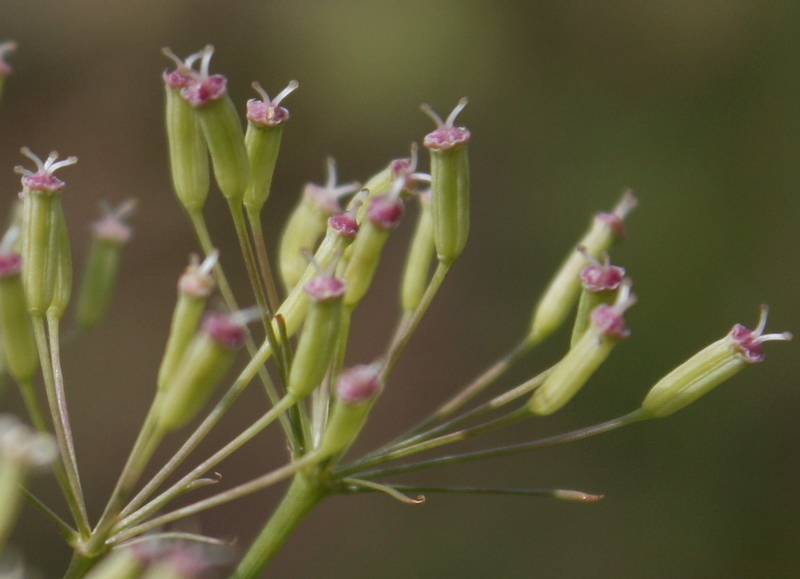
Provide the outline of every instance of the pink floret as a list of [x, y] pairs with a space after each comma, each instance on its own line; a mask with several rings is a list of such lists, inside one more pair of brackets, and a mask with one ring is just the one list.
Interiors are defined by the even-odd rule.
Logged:
[[11, 276], [21, 274], [22, 259], [19, 253], [12, 252], [0, 253], [0, 279], [4, 279]]
[[740, 324], [736, 324], [731, 330], [730, 335], [735, 347], [743, 356], [745, 361], [752, 364], [760, 362], [764, 359], [762, 343], [759, 339], [760, 335]]
[[227, 79], [224, 75], [215, 74], [206, 78], [196, 79], [181, 89], [181, 94], [185, 100], [195, 107], [201, 107], [209, 103], [217, 100], [225, 96], [227, 89]]
[[54, 192], [62, 189], [65, 185], [65, 183], [59, 179], [53, 176], [50, 172], [44, 170], [28, 175], [23, 175], [21, 182], [24, 187], [33, 190], [47, 192]]
[[373, 197], [367, 209], [368, 220], [378, 227], [385, 230], [397, 228], [404, 211], [404, 205], [400, 199], [388, 194]]
[[454, 127], [442, 126], [427, 135], [423, 141], [424, 146], [429, 149], [440, 150], [448, 150], [467, 143], [470, 139], [471, 135], [470, 131], [464, 127]]
[[247, 112], [246, 116], [248, 120], [254, 123], [272, 127], [279, 125], [289, 119], [289, 112], [286, 108], [269, 103], [256, 99], [250, 99], [247, 103]]
[[218, 313], [213, 312], [206, 315], [202, 325], [203, 329], [216, 343], [225, 348], [231, 350], [236, 350], [242, 347], [245, 341], [245, 332], [243, 326], [235, 323], [228, 316]]
[[591, 315], [593, 321], [602, 335], [618, 338], [625, 338], [629, 336], [630, 332], [626, 325], [622, 314], [613, 306], [603, 304], [594, 309]]

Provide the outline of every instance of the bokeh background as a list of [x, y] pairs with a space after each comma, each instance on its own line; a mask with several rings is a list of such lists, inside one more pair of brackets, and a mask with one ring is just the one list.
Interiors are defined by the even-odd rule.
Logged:
[[[0, 38], [19, 42], [0, 112], [0, 187], [5, 211], [18, 189], [19, 146], [80, 156], [80, 163], [62, 174], [69, 184], [65, 199], [78, 268], [88, 243], [88, 222], [97, 215], [97, 199], [139, 198], [136, 231], [109, 319], [92, 335], [66, 351], [65, 371], [78, 451], [91, 511], [98, 516], [149, 403], [174, 299], [174, 284], [195, 244], [186, 218], [171, 192], [162, 122], [164, 45], [184, 56], [211, 42], [218, 48], [212, 69], [229, 75], [232, 95], [242, 108], [256, 79], [273, 95], [295, 77], [301, 88], [285, 101], [291, 112], [265, 225], [273, 243], [304, 182], [323, 180], [324, 156], [335, 155], [343, 180], [364, 180], [432, 128], [417, 106], [427, 101], [445, 115], [463, 94], [471, 100], [460, 120], [472, 129], [473, 227], [470, 242], [386, 391], [359, 448], [366, 449], [410, 425], [514, 344], [525, 333], [534, 299], [596, 211], [611, 208], [624, 187], [634, 187], [642, 203], [629, 220], [629, 237], [614, 255], [631, 273], [640, 301], [628, 317], [633, 333], [580, 395], [560, 414], [498, 434], [494, 441], [526, 440], [599, 422], [634, 409], [655, 379], [739, 322], [754, 325], [761, 301], [773, 307], [769, 330], [800, 330], [798, 222], [800, 218], [800, 3], [723, 0], [655, 2], [619, 1], [239, 1], [1, 0]], [[772, 344], [768, 363], [754, 367], [670, 419], [641, 424], [578, 444], [410, 476], [403, 481], [570, 488], [606, 494], [605, 500], [589, 505], [506, 497], [431, 496], [424, 507], [407, 507], [382, 496], [333, 497], [307, 518], [271, 567], [269, 577], [387, 578], [502, 577], [794, 578], [800, 576], [800, 456], [800, 366], [796, 344]], [[397, 312], [396, 286], [411, 219], [392, 241], [373, 294], [358, 312], [350, 361], [366, 362], [379, 353]], [[191, 524], [209, 534], [248, 543], [282, 491], [274, 489], [203, 514]], [[45, 577], [59, 577], [69, 553], [43, 517], [29, 509], [13, 539]], [[221, 466], [224, 485], [249, 479], [284, 461], [279, 439], [273, 431]], [[224, 203], [213, 195], [206, 214], [243, 303], [250, 300]], [[254, 386], [205, 448], [217, 446], [258, 415], [264, 395]], [[507, 376], [506, 388], [559, 358], [569, 336], [563, 331]], [[40, 476], [35, 489], [60, 505], [53, 483]], [[7, 388], [2, 405], [19, 412], [17, 393]], [[179, 441], [172, 437], [157, 462]]]

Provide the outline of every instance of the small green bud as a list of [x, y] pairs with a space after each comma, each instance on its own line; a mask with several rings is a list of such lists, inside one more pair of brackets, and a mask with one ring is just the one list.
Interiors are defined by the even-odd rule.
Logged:
[[345, 293], [345, 285], [343, 281], [329, 274], [323, 273], [306, 284], [304, 289], [310, 300], [310, 306], [291, 366], [287, 388], [287, 394], [298, 400], [305, 398], [321, 383], [327, 371], [336, 346], [343, 312], [342, 299]]
[[124, 220], [134, 211], [136, 204], [135, 200], [127, 200], [115, 209], [103, 204], [104, 217], [92, 224], [92, 240], [78, 302], [77, 323], [80, 331], [85, 332], [94, 327], [104, 316], [111, 300], [118, 276], [122, 252], [132, 236], [132, 229]]
[[601, 254], [602, 262], [593, 256], [586, 253], [584, 247], [578, 246], [578, 251], [582, 253], [589, 264], [582, 269], [579, 277], [582, 288], [570, 346], [574, 346], [581, 337], [590, 323], [591, 313], [596, 307], [602, 304], [612, 304], [617, 292], [624, 279], [626, 269], [611, 265], [607, 251]]
[[170, 380], [175, 370], [178, 366], [198, 329], [209, 297], [214, 290], [215, 284], [212, 272], [218, 260], [219, 254], [216, 250], [212, 250], [204, 261], [200, 264], [197, 256], [192, 256], [191, 262], [178, 282], [178, 299], [174, 310], [167, 342], [163, 358], [159, 370], [157, 382], [159, 391], [163, 390]]
[[372, 198], [367, 209], [367, 221], [361, 229], [351, 249], [350, 260], [345, 271], [344, 277], [347, 283], [347, 290], [344, 301], [346, 306], [353, 308], [357, 305], [366, 293], [371, 283], [380, 260], [382, 250], [392, 230], [398, 226], [404, 210], [403, 201], [398, 197], [404, 184], [404, 179], [397, 179], [393, 188], [389, 193]]
[[326, 185], [306, 184], [301, 198], [288, 220], [280, 241], [279, 262], [281, 277], [287, 292], [291, 292], [307, 269], [308, 263], [303, 254], [303, 250], [313, 251], [325, 233], [328, 219], [341, 211], [340, 198], [358, 190], [360, 184], [354, 182], [336, 186], [337, 179], [335, 162], [330, 156], [327, 160], [327, 180]]
[[202, 328], [196, 335], [168, 383], [164, 385], [165, 390], [160, 402], [159, 419], [159, 426], [165, 433], [179, 428], [191, 420], [205, 403], [215, 388], [227, 373], [238, 352], [244, 344], [245, 338], [244, 324], [240, 320], [242, 313], [229, 316], [216, 313], [208, 314], [202, 324]]
[[335, 390], [335, 401], [327, 427], [321, 440], [319, 450], [322, 455], [326, 457], [338, 454], [344, 451], [354, 442], [367, 420], [370, 410], [383, 388], [383, 382], [380, 375], [381, 364], [355, 366], [342, 372], [339, 376]]
[[409, 247], [403, 277], [401, 291], [401, 305], [406, 313], [413, 313], [420, 304], [428, 283], [431, 263], [435, 253], [433, 220], [431, 206], [431, 195], [430, 191], [419, 193], [418, 198], [420, 204], [416, 229]]
[[0, 99], [2, 98], [5, 79], [11, 74], [12, 70], [11, 68], [5, 60], [6, 55], [10, 52], [16, 49], [17, 46], [15, 42], [11, 41], [0, 43]]
[[244, 135], [237, 111], [227, 92], [227, 79], [222, 74], [209, 75], [210, 60], [213, 54], [213, 47], [208, 46], [202, 53], [199, 73], [192, 72], [193, 81], [180, 90], [181, 95], [197, 112], [211, 158], [216, 181], [223, 195], [230, 201], [241, 201], [247, 188], [249, 179], [249, 163], [244, 141]]
[[[356, 206], [353, 210], [333, 216], [328, 219], [328, 228], [326, 234], [314, 256], [314, 261], [323, 269], [327, 269], [337, 256], [347, 249], [356, 237], [359, 230], [355, 217]], [[307, 314], [309, 303], [309, 299], [303, 288], [314, 276], [316, 271], [313, 266], [309, 265], [299, 282], [286, 298], [279, 308], [276, 315], [281, 315], [284, 319], [287, 335], [291, 337], [299, 329]]]
[[50, 465], [57, 457], [57, 449], [55, 443], [50, 435], [36, 432], [10, 415], [0, 415], [0, 506], [0, 552], [2, 552], [9, 533], [17, 517], [23, 499], [21, 488], [29, 472]]
[[[31, 381], [38, 366], [38, 352], [28, 311], [21, 275], [22, 257], [13, 251], [2, 249], [0, 253], [0, 330], [3, 335], [5, 364], [10, 375], [19, 382], [26, 383]], [[3, 244], [9, 239], [7, 234]]]
[[181, 90], [193, 82], [196, 73], [192, 68], [193, 63], [203, 55], [204, 51], [193, 54], [183, 62], [166, 47], [162, 52], [176, 63], [176, 69], [171, 72], [165, 71], [163, 75], [166, 94], [166, 126], [173, 186], [180, 201], [189, 213], [202, 212], [209, 190], [210, 176], [208, 162], [208, 150], [197, 113], [194, 109], [181, 95]]
[[[558, 329], [567, 317], [578, 299], [581, 289], [579, 275], [587, 260], [582, 253], [575, 248], [570, 254], [550, 283], [535, 308], [528, 340], [532, 344], [538, 344]], [[615, 241], [624, 237], [623, 220], [636, 205], [637, 200], [631, 191], [626, 191], [619, 203], [612, 213], [600, 213], [595, 216], [590, 228], [578, 245], [587, 254], [597, 258], [603, 252], [609, 250]]]
[[66, 185], [52, 174], [61, 167], [72, 165], [78, 161], [74, 156], [57, 162], [58, 154], [53, 151], [44, 162], [27, 148], [23, 148], [22, 153], [36, 163], [37, 171], [33, 172], [18, 166], [14, 170], [22, 175], [24, 201], [23, 220], [24, 225], [22, 234], [24, 267], [23, 272], [23, 279], [29, 311], [34, 315], [43, 315], [52, 303], [54, 295], [59, 256], [64, 257], [60, 252], [60, 245], [63, 241], [63, 215], [60, 204], [60, 190]]
[[455, 127], [454, 123], [457, 116], [469, 102], [463, 97], [444, 122], [426, 103], [421, 106], [422, 110], [433, 119], [437, 126], [436, 130], [427, 135], [422, 143], [429, 149], [431, 157], [431, 184], [433, 199], [434, 238], [439, 261], [449, 265], [461, 254], [468, 238], [469, 230], [469, 206], [470, 184], [467, 144], [471, 136], [470, 131], [464, 127]]
[[592, 313], [590, 326], [578, 341], [558, 364], [542, 385], [531, 396], [528, 405], [530, 412], [537, 415], [549, 415], [563, 407], [583, 386], [606, 359], [617, 342], [630, 335], [623, 318], [624, 312], [636, 302], [635, 295], [630, 293], [630, 283], [621, 285], [615, 304], [611, 306], [604, 304], [597, 307]]
[[289, 111], [280, 105], [281, 101], [300, 85], [294, 80], [272, 100], [258, 82], [252, 84], [263, 100], [252, 99], [247, 102], [247, 113], [248, 125], [245, 137], [245, 143], [249, 157], [250, 173], [249, 185], [244, 197], [244, 204], [249, 210], [260, 211], [269, 197], [274, 170], [280, 147], [283, 125], [289, 118]]
[[746, 366], [763, 361], [762, 344], [767, 341], [788, 341], [793, 337], [788, 331], [781, 334], [763, 334], [766, 323], [768, 308], [763, 304], [758, 327], [752, 331], [739, 324], [735, 325], [728, 335], [700, 351], [661, 379], [648, 393], [642, 404], [642, 409], [651, 417], [663, 417], [673, 413], [688, 405], [737, 373]]

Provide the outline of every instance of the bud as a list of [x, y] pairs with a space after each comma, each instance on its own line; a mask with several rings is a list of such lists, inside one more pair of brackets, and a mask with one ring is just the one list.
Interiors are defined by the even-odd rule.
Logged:
[[133, 200], [127, 200], [114, 209], [104, 203], [101, 207], [105, 216], [92, 224], [92, 239], [78, 303], [77, 320], [79, 331], [84, 332], [94, 327], [106, 313], [117, 281], [122, 251], [132, 237], [132, 228], [124, 221], [134, 210], [137, 203]]
[[12, 70], [6, 61], [5, 58], [8, 53], [16, 49], [16, 43], [12, 41], [9, 41], [0, 43], [0, 98], [2, 98], [4, 85], [6, 77], [11, 74]]
[[617, 342], [621, 339], [628, 337], [629, 333], [623, 318], [623, 313], [636, 302], [636, 296], [630, 293], [630, 284], [626, 283], [621, 286], [614, 305], [601, 304], [591, 313], [591, 323], [580, 339], [557, 365], [542, 385], [534, 392], [529, 401], [528, 408], [535, 415], [549, 415], [563, 407], [583, 386], [606, 359]]
[[616, 293], [625, 276], [625, 268], [611, 265], [609, 259], [608, 252], [603, 252], [600, 257], [602, 261], [587, 253], [583, 247], [579, 246], [577, 250], [584, 255], [589, 264], [583, 268], [579, 276], [580, 281], [583, 289], [581, 293], [570, 346], [574, 346], [589, 325], [591, 312], [599, 305], [613, 303]]
[[642, 404], [642, 408], [649, 417], [664, 417], [688, 405], [737, 373], [746, 366], [763, 361], [762, 344], [767, 341], [788, 341], [793, 337], [788, 331], [781, 334], [763, 334], [766, 324], [768, 309], [766, 305], [762, 305], [758, 327], [752, 331], [739, 324], [735, 325], [726, 337], [711, 344], [665, 376], [650, 390]]
[[230, 201], [241, 201], [247, 188], [249, 177], [249, 163], [244, 141], [244, 133], [235, 107], [227, 92], [227, 78], [219, 74], [209, 75], [210, 60], [213, 54], [213, 47], [207, 45], [202, 54], [199, 72], [190, 71], [193, 80], [180, 90], [181, 95], [197, 112], [211, 158], [217, 184], [225, 197]]
[[[555, 331], [564, 321], [572, 309], [581, 291], [580, 273], [585, 264], [585, 257], [576, 249], [570, 254], [548, 286], [535, 309], [528, 341], [532, 345], [538, 344]], [[604, 251], [608, 251], [615, 241], [624, 237], [623, 219], [637, 205], [637, 200], [631, 191], [626, 191], [617, 206], [612, 213], [599, 213], [594, 217], [592, 225], [579, 244], [583, 248], [585, 253], [596, 258]]]
[[322, 455], [326, 457], [338, 454], [346, 450], [358, 436], [366, 421], [372, 406], [383, 388], [383, 382], [380, 375], [381, 364], [355, 366], [342, 372], [339, 376], [335, 390], [335, 401], [327, 427], [321, 440], [319, 450]]
[[417, 197], [419, 201], [419, 211], [416, 229], [407, 255], [401, 290], [401, 303], [404, 311], [409, 314], [415, 311], [420, 304], [428, 283], [431, 262], [435, 253], [433, 230], [434, 230], [431, 206], [431, 191], [421, 192]]
[[10, 415], [0, 415], [0, 506], [0, 552], [2, 552], [7, 537], [16, 519], [22, 500], [21, 488], [29, 472], [33, 469], [42, 468], [51, 464], [58, 457], [55, 443], [50, 435], [36, 432]]
[[[327, 269], [333, 262], [336, 256], [341, 254], [351, 245], [359, 230], [355, 217], [359, 205], [355, 204], [353, 210], [333, 216], [328, 219], [328, 229], [314, 256], [314, 261], [323, 269]], [[287, 335], [292, 336], [299, 328], [306, 316], [309, 304], [309, 299], [303, 288], [314, 276], [316, 271], [313, 266], [309, 265], [299, 282], [289, 294], [276, 312], [284, 319]]]
[[275, 166], [280, 147], [283, 125], [289, 118], [289, 111], [280, 105], [281, 101], [299, 86], [294, 80], [271, 101], [259, 83], [252, 84], [263, 100], [252, 99], [247, 102], [247, 113], [248, 125], [245, 137], [245, 143], [248, 154], [250, 169], [249, 185], [244, 197], [244, 205], [250, 210], [259, 212], [269, 196]]
[[176, 70], [163, 73], [166, 92], [166, 125], [173, 186], [180, 201], [189, 213], [197, 213], [203, 210], [209, 189], [208, 151], [198, 116], [192, 106], [182, 98], [180, 91], [191, 83], [197, 73], [192, 69], [192, 65], [204, 54], [206, 50], [193, 54], [183, 62], [166, 47], [162, 52], [176, 63]]
[[77, 158], [71, 157], [57, 162], [58, 154], [53, 151], [44, 162], [27, 148], [23, 148], [21, 152], [36, 163], [37, 171], [33, 172], [18, 166], [14, 168], [16, 172], [23, 175], [22, 180], [24, 201], [22, 238], [23, 244], [23, 279], [29, 310], [33, 315], [43, 315], [52, 302], [54, 296], [60, 246], [63, 241], [60, 228], [63, 224], [63, 214], [61, 209], [60, 190], [66, 185], [52, 174], [61, 167], [72, 165], [77, 162]]
[[394, 183], [399, 179], [405, 181], [401, 191], [416, 195], [416, 181], [423, 181], [430, 184], [431, 177], [429, 174], [416, 172], [418, 160], [418, 147], [416, 143], [411, 144], [410, 157], [394, 159], [381, 171], [369, 179], [362, 189], [368, 192], [358, 213], [357, 220], [359, 224], [363, 223], [367, 207], [373, 197], [387, 193], [391, 190]]
[[[22, 258], [18, 253], [5, 249], [5, 245], [13, 245], [12, 237], [7, 233], [0, 245], [0, 331], [3, 335], [5, 364], [11, 376], [20, 383], [28, 383], [32, 380], [38, 365], [38, 352], [28, 311], [21, 276]], [[12, 229], [9, 233], [14, 234]]]
[[424, 146], [429, 149], [431, 156], [431, 184], [433, 199], [434, 238], [439, 262], [449, 265], [459, 256], [465, 246], [469, 231], [469, 205], [470, 183], [467, 144], [471, 136], [470, 131], [463, 127], [454, 127], [455, 118], [468, 103], [467, 98], [462, 98], [444, 122], [427, 104], [422, 105], [422, 110], [437, 124], [437, 129], [426, 136], [423, 142]]
[[327, 371], [337, 343], [342, 316], [342, 300], [345, 293], [345, 285], [343, 281], [327, 273], [322, 273], [304, 286], [310, 301], [309, 309], [291, 366], [287, 388], [287, 394], [298, 400], [305, 398], [321, 383]]
[[205, 403], [214, 389], [225, 376], [245, 341], [245, 332], [242, 318], [248, 314], [240, 312], [229, 316], [217, 313], [208, 314], [204, 319], [201, 330], [197, 333], [175, 371], [173, 376], [164, 386], [164, 394], [160, 402], [159, 419], [159, 428], [165, 433], [179, 428], [191, 420]]
[[367, 209], [367, 221], [360, 231], [352, 247], [350, 259], [344, 274], [347, 285], [347, 291], [345, 297], [345, 305], [352, 309], [357, 305], [366, 293], [371, 283], [380, 260], [382, 250], [392, 230], [398, 226], [404, 210], [403, 203], [399, 196], [404, 184], [404, 180], [398, 179], [389, 193], [372, 198]]
[[212, 250], [201, 265], [196, 255], [192, 256], [191, 261], [178, 283], [178, 299], [173, 314], [170, 331], [162, 361], [159, 370], [157, 383], [159, 392], [168, 384], [171, 377], [184, 355], [200, 324], [207, 301], [214, 289], [215, 285], [212, 272], [217, 263], [219, 254], [216, 250]]
[[57, 251], [53, 298], [47, 311], [48, 315], [60, 319], [68, 307], [72, 293], [73, 270], [72, 259], [67, 227], [62, 208], [59, 203], [58, 210], [59, 214], [56, 250]]
[[298, 204], [289, 218], [281, 238], [279, 253], [279, 261], [281, 277], [287, 292], [291, 292], [308, 267], [308, 263], [302, 254], [304, 249], [313, 251], [321, 238], [325, 234], [327, 222], [330, 217], [342, 211], [339, 199], [358, 190], [360, 185], [354, 182], [336, 186], [336, 163], [330, 156], [327, 160], [327, 169], [328, 177], [325, 185], [307, 184]]

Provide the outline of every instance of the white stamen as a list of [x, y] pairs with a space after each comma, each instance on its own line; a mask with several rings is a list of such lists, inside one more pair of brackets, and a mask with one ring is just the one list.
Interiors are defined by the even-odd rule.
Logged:
[[251, 86], [258, 94], [263, 102], [267, 104], [271, 102], [267, 93], [263, 87], [262, 87], [258, 81], [254, 81]]
[[[277, 107], [284, 98], [299, 87], [298, 81], [292, 80], [275, 98], [270, 104], [273, 106]], [[269, 102], [268, 100], [264, 102]]]
[[21, 233], [21, 228], [17, 225], [16, 225], [9, 228], [3, 236], [2, 240], [0, 242], [0, 251], [7, 253], [11, 251], [13, 246], [19, 238]]
[[446, 127], [451, 128], [454, 126], [454, 123], [457, 116], [468, 104], [468, 97], [462, 97], [457, 105], [446, 119], [445, 124]]
[[441, 128], [445, 126], [444, 122], [441, 118], [432, 108], [428, 103], [424, 103], [420, 106], [420, 110], [432, 119], [437, 126], [437, 128]]
[[618, 291], [614, 306], [618, 313], [621, 314], [637, 303], [637, 296], [631, 292], [632, 282], [629, 278], [624, 278]]
[[252, 306], [244, 310], [240, 310], [229, 315], [229, 319], [231, 323], [241, 326], [245, 326], [252, 322], [262, 318], [261, 311], [258, 306]]
[[638, 201], [632, 189], [627, 189], [623, 194], [623, 195], [619, 202], [613, 211], [614, 215], [624, 220], [627, 215], [638, 205]]
[[201, 52], [201, 62], [199, 71], [202, 78], [209, 78], [209, 73], [210, 61], [213, 55], [214, 51], [213, 45], [208, 44]]
[[759, 321], [757, 327], [753, 332], [757, 337], [761, 336], [766, 326], [769, 308], [767, 304], [761, 304], [760, 309]]
[[[218, 261], [219, 257], [219, 252], [216, 248], [212, 248], [198, 269], [198, 272], [205, 276], [209, 276], [216, 265]], [[193, 256], [196, 261], [197, 257]]]

